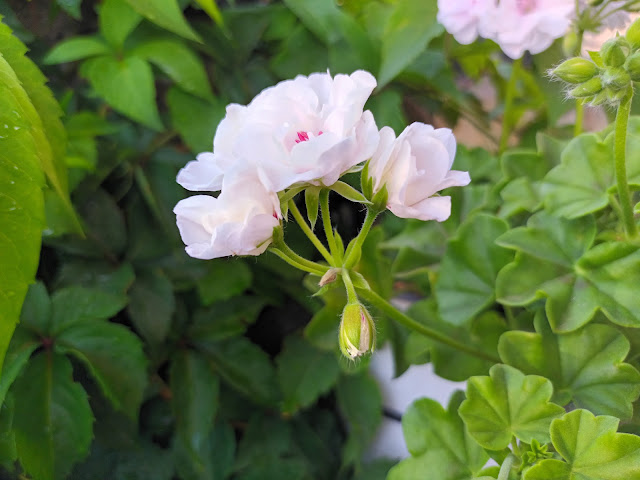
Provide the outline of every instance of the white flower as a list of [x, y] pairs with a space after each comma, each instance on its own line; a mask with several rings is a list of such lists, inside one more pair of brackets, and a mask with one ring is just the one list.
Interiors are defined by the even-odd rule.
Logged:
[[575, 13], [575, 0], [501, 0], [491, 12], [487, 12], [483, 18], [481, 27], [483, 35], [499, 44], [504, 53], [513, 59], [520, 58], [527, 50], [534, 54], [544, 51], [552, 44], [554, 40], [565, 35], [568, 30], [572, 17]]
[[374, 182], [374, 192], [380, 191], [386, 185], [388, 196], [387, 206], [397, 217], [444, 221], [450, 216], [451, 206], [450, 196], [432, 196], [444, 188], [467, 185], [470, 181], [469, 173], [451, 170], [456, 150], [456, 141], [450, 129], [437, 129], [422, 123], [413, 123], [396, 139], [395, 134], [391, 128], [385, 126], [380, 132], [380, 141], [378, 149], [369, 163], [369, 173]]
[[216, 191], [221, 188], [223, 178], [240, 174], [245, 170], [259, 170], [269, 189], [278, 193], [296, 183], [332, 185], [350, 168], [370, 158], [378, 144], [378, 131], [371, 111], [363, 112], [364, 105], [376, 84], [374, 77], [366, 71], [358, 71], [350, 75], [337, 75], [333, 78], [328, 74], [318, 73], [285, 81], [264, 90], [247, 106], [232, 104], [228, 106], [226, 115], [219, 125], [214, 138], [213, 153], [200, 154], [195, 162], [190, 162], [178, 175], [178, 182], [187, 189]]
[[259, 255], [265, 251], [272, 239], [273, 229], [280, 224], [281, 215], [278, 197], [275, 193], [269, 192], [258, 178], [251, 175], [237, 178], [232, 184], [225, 183], [224, 191], [217, 198], [207, 195], [195, 195], [180, 201], [174, 209], [177, 219], [177, 224], [183, 241], [186, 245], [186, 252], [194, 258], [209, 259], [233, 255]]
[[481, 27], [481, 20], [487, 13], [492, 11], [495, 4], [495, 0], [438, 0], [438, 10], [437, 19], [439, 23], [443, 25], [448, 32], [453, 35], [458, 42], [462, 44], [469, 44], [476, 40], [479, 34], [484, 37]]

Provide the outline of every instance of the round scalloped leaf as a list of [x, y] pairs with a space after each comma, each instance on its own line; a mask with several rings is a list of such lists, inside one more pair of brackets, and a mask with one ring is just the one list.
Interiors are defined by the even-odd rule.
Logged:
[[564, 412], [563, 408], [549, 401], [553, 392], [552, 384], [546, 378], [534, 375], [526, 375], [512, 367], [500, 364], [491, 368], [489, 376], [471, 377], [468, 382], [467, 391], [467, 398], [460, 407], [459, 412], [473, 438], [485, 448], [492, 450], [501, 450], [507, 447], [514, 436], [527, 443], [531, 443], [534, 439], [542, 443], [549, 442], [549, 427], [552, 420]]

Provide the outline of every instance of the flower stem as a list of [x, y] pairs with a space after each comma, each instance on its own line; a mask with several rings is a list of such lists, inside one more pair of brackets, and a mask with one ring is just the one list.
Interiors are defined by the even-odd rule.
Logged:
[[336, 241], [333, 233], [333, 229], [331, 223], [329, 205], [329, 197], [330, 189], [324, 189], [320, 192], [319, 196], [322, 220], [325, 233], [332, 257], [335, 258], [339, 265], [342, 261], [342, 252], [338, 249]]
[[622, 218], [627, 235], [631, 238], [637, 237], [637, 228], [633, 213], [633, 208], [627, 180], [626, 163], [626, 146], [628, 122], [632, 101], [633, 92], [629, 88], [629, 93], [621, 102], [618, 108], [615, 121], [614, 145], [615, 169], [618, 191], [618, 195], [622, 212]]
[[575, 110], [576, 114], [576, 118], [574, 126], [574, 136], [577, 136], [581, 134], [583, 129], [584, 107], [582, 100], [576, 98], [576, 105]]
[[433, 329], [414, 320], [405, 314], [401, 312], [383, 298], [371, 290], [362, 288], [358, 288], [361, 297], [367, 301], [394, 320], [408, 328], [436, 341], [480, 359], [495, 363], [500, 363], [500, 359], [492, 355], [476, 349], [447, 336]]
[[360, 303], [359, 302], [354, 285], [350, 277], [348, 269], [343, 269], [341, 273], [342, 278], [346, 288], [348, 304]]
[[499, 473], [497, 480], [508, 480], [510, 471], [512, 467], [515, 462], [516, 458], [513, 454], [509, 454], [503, 462], [501, 467]]
[[369, 208], [366, 215], [363, 225], [358, 235], [347, 247], [346, 258], [343, 264], [345, 268], [352, 268], [358, 260], [359, 258], [362, 246], [379, 212], [373, 209]]
[[289, 200], [289, 209], [292, 213], [295, 219], [305, 234], [313, 244], [320, 253], [330, 265], [335, 266], [335, 261], [329, 252], [310, 228], [302, 216], [293, 199]]
[[512, 68], [509, 80], [507, 86], [504, 112], [503, 116], [501, 137], [500, 139], [499, 154], [502, 154], [507, 148], [512, 126], [511, 118], [516, 92], [517, 82], [522, 64], [522, 58], [518, 58], [512, 64]]
[[277, 248], [272, 247], [268, 250], [273, 253], [290, 265], [298, 269], [321, 277], [324, 275], [324, 271], [314, 268], [308, 266], [304, 264], [299, 262], [294, 258], [292, 258], [288, 255], [282, 251]]

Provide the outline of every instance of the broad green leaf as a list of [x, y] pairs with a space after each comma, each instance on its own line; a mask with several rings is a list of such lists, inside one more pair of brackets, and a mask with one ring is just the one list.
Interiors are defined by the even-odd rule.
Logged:
[[71, 362], [66, 358], [47, 351], [39, 354], [32, 358], [24, 372], [15, 382], [12, 391], [18, 400], [15, 404], [13, 428], [15, 433], [16, 445], [21, 465], [34, 480], [61, 480], [65, 478], [74, 464], [86, 456], [91, 442], [93, 417], [86, 393], [80, 385], [73, 381]]
[[163, 126], [159, 116], [156, 104], [154, 79], [150, 65], [144, 60], [138, 57], [130, 56], [120, 59], [110, 56], [101, 56], [89, 59], [82, 64], [81, 73], [89, 82], [97, 94], [116, 110], [133, 119], [155, 130], [162, 130]]
[[34, 351], [42, 344], [41, 339], [32, 332], [19, 326], [14, 333], [11, 339], [0, 377], [0, 407], [4, 404], [5, 398], [9, 389], [14, 381], [25, 367]]
[[373, 438], [378, 427], [382, 420], [382, 399], [378, 384], [365, 372], [354, 375], [343, 375], [337, 384], [336, 391], [338, 406], [349, 427], [349, 436], [344, 448], [343, 463], [348, 464], [360, 461], [361, 456]]
[[[408, 124], [403, 105], [403, 93], [398, 89], [388, 88], [369, 98], [367, 102], [366, 108], [370, 109], [376, 120], [377, 124], [389, 126], [398, 134], [404, 130]], [[460, 168], [460, 164], [456, 163], [456, 167]]]
[[534, 439], [542, 443], [549, 442], [549, 427], [552, 420], [564, 412], [563, 408], [549, 401], [553, 392], [552, 384], [546, 378], [534, 375], [525, 375], [513, 367], [499, 364], [491, 368], [489, 376], [478, 376], [469, 378], [467, 389], [467, 399], [461, 404], [459, 412], [473, 438], [485, 448], [492, 450], [501, 450], [507, 447], [514, 436], [524, 442], [529, 443]]
[[479, 214], [472, 217], [461, 226], [457, 237], [449, 241], [446, 252], [442, 260], [434, 292], [436, 297], [441, 318], [446, 322], [456, 325], [465, 325], [481, 311], [495, 302], [495, 280], [499, 270], [513, 258], [513, 254], [503, 247], [496, 245], [495, 240], [508, 230], [508, 225], [503, 220], [484, 214]]
[[66, 12], [75, 19], [78, 20], [81, 18], [81, 14], [80, 7], [82, 0], [56, 0], [56, 3]]
[[353, 480], [385, 480], [390, 470], [397, 464], [396, 460], [381, 458], [370, 462], [363, 466], [356, 474], [353, 478]]
[[631, 434], [617, 433], [619, 419], [608, 416], [595, 416], [587, 410], [575, 410], [552, 422], [551, 427], [551, 439], [556, 450], [566, 462], [553, 459], [543, 460], [525, 473], [524, 480], [640, 480], [640, 437]]
[[116, 295], [123, 294], [129, 290], [135, 279], [135, 273], [130, 263], [123, 263], [116, 267], [104, 261], [99, 260], [83, 259], [77, 258], [63, 264], [59, 269], [55, 285], [59, 289], [65, 287], [81, 285], [86, 288], [93, 288]]
[[135, 29], [142, 19], [141, 15], [134, 10], [125, 0], [104, 0], [101, 4], [99, 10], [99, 24], [100, 32], [109, 43], [116, 49], [121, 49], [127, 37]]
[[528, 226], [511, 230], [498, 239], [499, 244], [518, 251], [515, 260], [501, 270], [496, 283], [496, 292], [499, 302], [508, 305], [527, 305], [539, 298], [546, 298], [546, 313], [553, 330], [564, 332], [573, 331], [590, 321], [600, 309], [612, 322], [624, 326], [640, 326], [640, 298], [635, 292], [635, 287], [640, 281], [640, 251], [637, 246], [624, 242], [610, 242], [601, 244], [588, 251], [594, 240], [595, 226], [591, 217], [569, 220], [553, 217], [541, 211], [529, 219]]
[[127, 328], [121, 325], [102, 320], [91, 318], [70, 325], [60, 332], [55, 341], [55, 345], [58, 350], [75, 356], [86, 365], [105, 395], [116, 409], [123, 411], [132, 419], [136, 419], [147, 382], [147, 361], [143, 351], [142, 342]]
[[150, 21], [162, 27], [187, 39], [200, 42], [201, 40], [198, 34], [191, 28], [183, 15], [177, 0], [126, 0], [134, 10], [145, 17]]
[[203, 305], [208, 306], [218, 301], [229, 299], [244, 292], [251, 284], [252, 278], [252, 274], [247, 264], [240, 260], [235, 259], [233, 260], [222, 259], [209, 263], [209, 273], [197, 283], [197, 287], [199, 295]]
[[340, 37], [340, 31], [338, 27], [338, 20], [341, 13], [338, 8], [334, 0], [283, 0], [287, 6], [302, 22], [305, 26], [327, 45], [337, 42]]
[[171, 282], [161, 271], [151, 270], [145, 270], [138, 275], [129, 292], [129, 300], [127, 311], [135, 328], [146, 341], [152, 344], [158, 344], [164, 341], [171, 327], [171, 321], [175, 308], [175, 298]]
[[[12, 127], [28, 128], [34, 142], [41, 167], [45, 174], [49, 183], [58, 196], [71, 225], [76, 233], [82, 232], [69, 198], [67, 170], [64, 160], [66, 145], [66, 134], [60, 118], [63, 113], [52, 93], [45, 85], [47, 79], [38, 68], [26, 55], [27, 48], [13, 35], [8, 27], [0, 23], [0, 53], [8, 65], [15, 73], [21, 85], [21, 89], [15, 90], [15, 84], [11, 85], [13, 97], [20, 98], [21, 107], [3, 111], [8, 114], [14, 111], [19, 112], [20, 124], [13, 123], [18, 120], [14, 116], [2, 122], [6, 130]], [[38, 176], [30, 175], [35, 181], [39, 182]], [[24, 98], [23, 91], [28, 95], [28, 99]]]
[[[27, 95], [11, 67], [4, 58], [0, 57], [0, 193], [0, 222], [2, 226], [0, 236], [0, 326], [0, 369], [13, 332], [20, 315], [20, 311], [28, 289], [28, 285], [34, 281], [39, 259], [41, 236], [44, 220], [44, 207], [42, 189], [44, 185], [44, 177], [41, 170], [38, 145], [32, 131], [40, 127], [32, 124], [25, 109], [34, 110]], [[12, 112], [19, 112], [18, 117]]]
[[213, 137], [219, 123], [225, 117], [225, 106], [218, 98], [208, 102], [174, 87], [169, 90], [167, 97], [167, 102], [172, 125], [178, 132], [192, 152], [196, 153], [213, 150]]
[[328, 392], [336, 382], [340, 374], [339, 365], [333, 353], [325, 352], [319, 350], [299, 337], [292, 336], [286, 340], [282, 351], [276, 359], [278, 380], [283, 393], [282, 411], [286, 413], [295, 413], [298, 409], [308, 407], [316, 401], [318, 397]]
[[263, 300], [255, 296], [236, 296], [228, 300], [223, 300], [213, 304], [209, 308], [197, 310], [193, 317], [188, 333], [190, 338], [206, 339], [206, 341], [218, 341], [244, 334], [248, 326], [256, 321], [265, 304]]
[[129, 54], [147, 60], [155, 65], [174, 81], [183, 90], [205, 100], [213, 100], [213, 93], [202, 61], [195, 52], [181, 41], [168, 38], [158, 38], [142, 42], [133, 49]]
[[382, 62], [378, 76], [378, 88], [381, 88], [394, 78], [416, 59], [427, 46], [431, 40], [440, 35], [445, 29], [436, 21], [437, 7], [436, 2], [426, 2], [422, 0], [399, 0], [394, 4], [394, 9], [386, 24], [382, 41]]
[[210, 17], [220, 26], [224, 26], [224, 20], [221, 13], [216, 0], [195, 0]]
[[213, 362], [216, 372], [228, 383], [251, 400], [259, 404], [272, 405], [276, 404], [277, 394], [275, 370], [268, 356], [264, 351], [244, 337], [240, 337], [221, 341], [216, 341], [201, 337], [191, 339], [192, 344], [201, 351]]
[[17, 451], [15, 443], [15, 434], [12, 429], [13, 420], [14, 404], [13, 397], [10, 396], [0, 404], [0, 464], [4, 466], [14, 465], [17, 460]]
[[43, 60], [44, 65], [64, 63], [83, 59], [92, 56], [108, 54], [111, 48], [100, 37], [94, 36], [76, 36], [58, 43], [54, 48], [49, 51]]
[[182, 480], [223, 480], [229, 477], [234, 463], [236, 444], [235, 430], [229, 424], [220, 422], [210, 431], [206, 440], [202, 445], [202, 449], [199, 453], [204, 463], [194, 462], [183, 441], [178, 436], [174, 437], [173, 451], [174, 451], [177, 472]]
[[195, 470], [204, 470], [207, 460], [201, 456], [211, 453], [207, 449], [210, 433], [218, 407], [219, 379], [214, 373], [208, 361], [199, 353], [187, 350], [179, 350], [172, 358], [170, 374], [172, 397], [172, 405], [176, 421], [176, 432], [186, 448]]
[[534, 374], [543, 376], [551, 380], [554, 386], [554, 401], [562, 405], [572, 402], [579, 408], [586, 408], [596, 414], [614, 415], [620, 418], [629, 419], [633, 413], [632, 403], [640, 396], [640, 373], [632, 366], [623, 362], [630, 349], [629, 342], [622, 333], [610, 326], [598, 324], [587, 325], [581, 329], [567, 334], [557, 335], [552, 333], [543, 315], [538, 315], [535, 321], [536, 333], [520, 331], [507, 332], [500, 338], [499, 349], [501, 360], [527, 374]]
[[98, 289], [72, 286], [54, 292], [51, 297], [52, 307], [50, 330], [54, 335], [71, 325], [88, 320], [107, 319], [113, 316], [125, 307], [128, 301], [125, 295], [106, 292]]
[[340, 315], [342, 311], [342, 306], [326, 305], [315, 313], [304, 329], [304, 337], [314, 346], [323, 350], [334, 351], [337, 344], [338, 329], [340, 321]]
[[[425, 452], [418, 456], [413, 456], [402, 461], [390, 470], [386, 480], [422, 480], [426, 478], [431, 478], [441, 480], [480, 480], [488, 477], [477, 477], [470, 473], [469, 468], [460, 464], [457, 459], [449, 450], [442, 448], [435, 448]], [[487, 480], [493, 480], [490, 476]]]

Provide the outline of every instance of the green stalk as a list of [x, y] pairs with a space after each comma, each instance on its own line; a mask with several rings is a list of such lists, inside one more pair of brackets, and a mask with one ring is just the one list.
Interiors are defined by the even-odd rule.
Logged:
[[363, 244], [379, 212], [370, 208], [369, 207], [363, 225], [358, 235], [348, 246], [344, 263], [344, 268], [352, 268], [357, 261]]
[[614, 146], [615, 168], [618, 191], [618, 195], [622, 212], [622, 218], [627, 235], [631, 238], [637, 237], [637, 228], [634, 217], [630, 193], [627, 180], [626, 163], [626, 146], [628, 123], [632, 101], [633, 92], [630, 87], [628, 95], [621, 102], [618, 108], [615, 121]]
[[295, 219], [305, 234], [329, 264], [336, 267], [335, 261], [333, 257], [310, 228], [302, 216], [293, 199], [289, 200], [289, 209], [292, 213]]
[[499, 148], [499, 154], [502, 154], [507, 149], [510, 132], [512, 127], [510, 119], [510, 115], [512, 111], [516, 93], [517, 82], [522, 63], [522, 57], [513, 61], [511, 74], [508, 82], [505, 101], [505, 107], [503, 117], [502, 129]]
[[321, 212], [323, 226], [332, 257], [336, 259], [338, 264], [342, 262], [341, 254], [343, 253], [339, 251], [333, 232], [333, 229], [331, 223], [329, 205], [329, 195], [330, 191], [328, 189], [324, 189], [320, 192], [319, 196]]
[[[574, 136], [577, 136], [581, 134], [583, 129], [584, 111], [584, 105], [581, 99], [575, 99], [576, 105], [576, 120], [574, 126]], [[577, 42], [576, 49], [574, 53], [577, 57], [581, 55], [581, 51], [584, 35], [584, 30], [579, 29], [577, 33]], [[579, 9], [576, 5], [577, 14], [579, 15]], [[578, 3], [576, 0], [576, 4]]]
[[298, 262], [294, 259], [290, 257], [285, 253], [277, 248], [272, 247], [267, 250], [276, 255], [290, 265], [300, 270], [322, 277], [325, 274], [322, 270], [309, 267], [303, 264]]
[[360, 296], [365, 300], [394, 320], [408, 328], [436, 341], [480, 359], [495, 363], [501, 363], [499, 358], [476, 349], [447, 336], [433, 329], [414, 320], [405, 314], [401, 312], [383, 298], [371, 290], [362, 288], [358, 288]]
[[358, 297], [354, 286], [347, 269], [343, 269], [341, 273], [342, 278], [346, 289], [347, 295], [347, 304], [355, 304], [359, 303]]
[[510, 471], [512, 467], [515, 462], [516, 458], [513, 454], [509, 454], [503, 462], [501, 467], [499, 473], [497, 480], [508, 480]]

